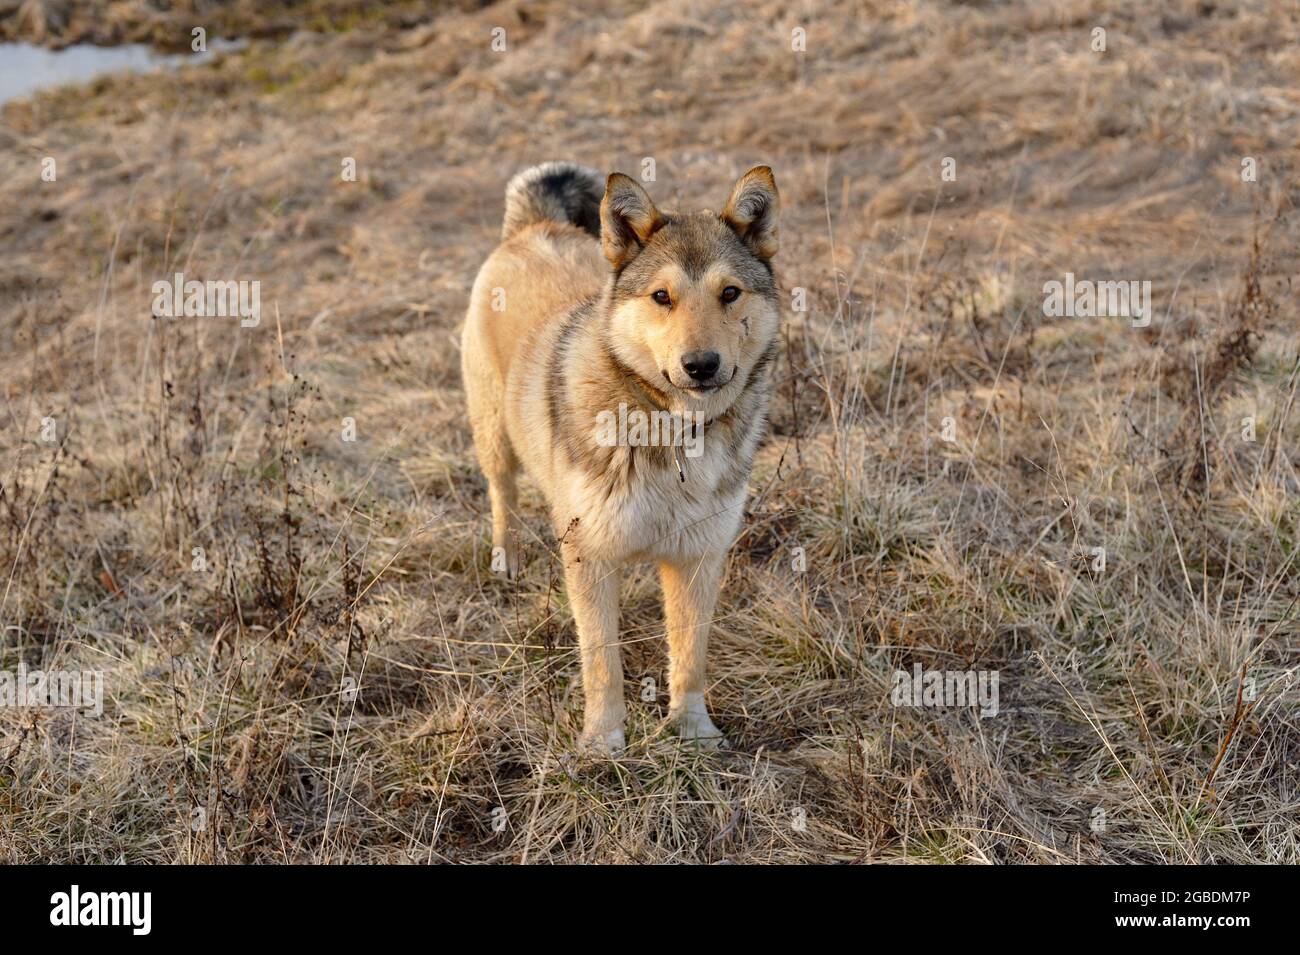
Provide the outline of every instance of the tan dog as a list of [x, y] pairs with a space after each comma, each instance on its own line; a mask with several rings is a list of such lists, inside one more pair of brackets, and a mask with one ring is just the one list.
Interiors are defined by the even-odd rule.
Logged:
[[637, 182], [617, 172], [607, 177], [573, 163], [546, 163], [516, 175], [507, 188], [503, 241], [485, 262], [474, 283], [463, 339], [462, 368], [477, 455], [489, 483], [495, 556], [514, 574], [519, 568], [516, 476], [521, 465], [539, 485], [550, 506], [553, 527], [561, 545], [567, 590], [578, 632], [585, 694], [584, 744], [612, 753], [624, 747], [625, 705], [619, 631], [620, 567], [632, 561], [656, 561], [661, 572], [669, 648], [670, 714], [683, 737], [711, 747], [724, 743], [705, 706], [705, 654], [726, 552], [738, 533], [753, 457], [763, 433], [779, 322], [777, 288], [770, 262], [777, 250], [778, 193], [770, 168], [757, 166], [737, 181], [721, 214], [704, 211], [681, 215], [660, 212]]

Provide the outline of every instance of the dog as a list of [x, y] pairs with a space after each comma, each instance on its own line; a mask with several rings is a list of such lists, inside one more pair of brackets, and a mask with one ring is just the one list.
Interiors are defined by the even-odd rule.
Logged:
[[727, 745], [705, 706], [705, 657], [727, 551], [739, 533], [754, 455], [764, 434], [779, 327], [778, 288], [772, 263], [778, 247], [779, 194], [771, 168], [757, 165], [737, 180], [721, 212], [662, 213], [639, 183], [617, 171], [607, 177], [574, 162], [549, 162], [523, 171], [507, 184], [501, 242], [484, 263], [473, 285], [462, 340], [462, 372], [477, 457], [488, 483], [494, 557], [512, 578], [520, 569], [517, 477], [521, 468], [541, 487], [560, 546], [566, 588], [578, 635], [584, 694], [583, 747], [613, 755], [624, 749], [626, 713], [619, 631], [619, 574], [629, 562], [654, 562], [660, 571], [669, 653], [669, 713], [681, 737], [707, 750]]

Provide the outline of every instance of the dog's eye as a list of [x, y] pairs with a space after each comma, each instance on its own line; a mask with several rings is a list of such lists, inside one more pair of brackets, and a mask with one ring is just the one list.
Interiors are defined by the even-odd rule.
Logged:
[[671, 299], [668, 292], [665, 290], [661, 289], [652, 293], [652, 297], [655, 302], [664, 306], [671, 306]]
[[728, 304], [733, 302], [741, 295], [741, 290], [734, 286], [728, 286], [721, 292], [721, 301]]

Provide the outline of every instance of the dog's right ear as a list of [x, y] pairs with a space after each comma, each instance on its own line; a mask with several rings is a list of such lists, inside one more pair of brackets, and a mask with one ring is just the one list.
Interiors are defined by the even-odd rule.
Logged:
[[615, 269], [621, 268], [634, 258], [649, 239], [665, 222], [644, 188], [628, 176], [616, 172], [609, 175], [600, 211], [602, 244], [604, 255]]

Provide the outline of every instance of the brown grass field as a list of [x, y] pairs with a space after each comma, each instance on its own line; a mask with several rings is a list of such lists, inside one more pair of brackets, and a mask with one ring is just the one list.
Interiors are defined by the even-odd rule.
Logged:
[[[0, 862], [1063, 863], [1300, 863], [1300, 450], [1296, 181], [1300, 154], [1300, 12], [1287, 0], [730, 2], [406, 4], [371, 14], [345, 2], [257, 5], [111, 3], [89, 20], [52, 0], [2, 1], [0, 35], [48, 42], [139, 39], [185, 47], [191, 24], [250, 39], [246, 48], [163, 73], [115, 76], [0, 106], [0, 666], [102, 672], [104, 714], [0, 706]], [[759, 161], [774, 167], [784, 203], [777, 271], [787, 302], [805, 288], [807, 311], [788, 311], [771, 420], [712, 632], [709, 700], [731, 749], [697, 754], [666, 731], [666, 664], [657, 581], [648, 568], [630, 574], [622, 590], [630, 747], [615, 761], [577, 751], [582, 686], [559, 562], [536, 491], [524, 491], [532, 537], [520, 583], [492, 574], [485, 486], [474, 460], [459, 377], [459, 330], [475, 270], [498, 239], [505, 181], [523, 166], [562, 157], [637, 175], [654, 158], [653, 197], [669, 207], [720, 206], [736, 176]], [[154, 318], [151, 284], [174, 275], [261, 282], [261, 325], [244, 329], [236, 318]], [[1043, 285], [1065, 277], [1151, 281], [1152, 322], [1044, 315]], [[914, 667], [999, 673], [1000, 713], [893, 705], [893, 674]]]

